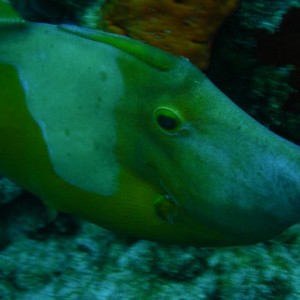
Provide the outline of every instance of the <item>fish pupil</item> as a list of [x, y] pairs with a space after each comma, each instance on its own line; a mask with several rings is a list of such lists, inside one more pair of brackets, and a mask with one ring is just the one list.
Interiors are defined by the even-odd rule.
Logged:
[[177, 128], [178, 124], [177, 120], [176, 119], [169, 116], [161, 115], [160, 114], [157, 118], [157, 121], [160, 126], [165, 130], [175, 130]]

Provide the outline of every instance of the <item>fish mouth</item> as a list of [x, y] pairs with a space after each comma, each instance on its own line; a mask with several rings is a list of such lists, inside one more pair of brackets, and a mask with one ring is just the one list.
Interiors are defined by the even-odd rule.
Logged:
[[[190, 191], [184, 192], [182, 188], [177, 187], [179, 190], [174, 191], [174, 186], [170, 186], [171, 190], [161, 181], [161, 188], [162, 192], [157, 198], [154, 206], [156, 214], [163, 222], [174, 224], [183, 222], [188, 218], [204, 228], [218, 232], [227, 238], [236, 242], [236, 244], [249, 244], [264, 241], [273, 238], [277, 236], [290, 227], [299, 222], [300, 218], [300, 171], [298, 175], [297, 163], [290, 164], [288, 161], [281, 161], [278, 165], [276, 170], [271, 172], [271, 179], [262, 172], [249, 175], [260, 178], [254, 178], [254, 186], [249, 185], [248, 180], [244, 184], [244, 190], [238, 182], [236, 184], [238, 188], [236, 194], [226, 194], [223, 199], [218, 198], [218, 192], [211, 191], [211, 195], [209, 195], [209, 190], [202, 190], [198, 183], [199, 190], [192, 189], [196, 184], [189, 185]], [[265, 163], [264, 167], [271, 168], [271, 165]], [[229, 190], [224, 182], [225, 190]], [[259, 174], [263, 174], [261, 181]], [[196, 232], [195, 235], [201, 234]]]

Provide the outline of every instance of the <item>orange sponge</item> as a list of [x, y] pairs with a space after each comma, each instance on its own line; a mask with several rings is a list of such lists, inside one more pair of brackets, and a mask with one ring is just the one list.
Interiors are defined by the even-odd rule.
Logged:
[[174, 54], [184, 56], [188, 58], [201, 69], [205, 69], [209, 63], [211, 45], [217, 30], [223, 22], [225, 18], [231, 14], [238, 5], [238, 0], [189, 0], [185, 1], [163, 0], [164, 1], [152, 0], [138, 1], [134, 0], [124, 1], [113, 0], [107, 2], [104, 6], [102, 11], [103, 15], [99, 28], [112, 32], [129, 36], [165, 50]]

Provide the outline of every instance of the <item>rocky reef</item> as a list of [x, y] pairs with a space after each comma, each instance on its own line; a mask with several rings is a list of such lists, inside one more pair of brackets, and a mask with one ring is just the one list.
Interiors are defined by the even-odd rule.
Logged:
[[300, 145], [300, 81], [300, 69], [299, 56], [300, 46], [298, 33], [300, 26], [299, 18], [300, 14], [300, 1], [244, 1], [240, 2], [239, 8], [222, 29], [214, 46], [212, 63], [206, 73], [218, 87], [240, 106], [255, 118], [276, 133]]
[[7, 213], [2, 219], [6, 242], [1, 246], [0, 259], [0, 299], [62, 299], [126, 299], [227, 299], [296, 299], [300, 297], [299, 284], [300, 273], [299, 258], [299, 227], [294, 227], [277, 239], [267, 243], [244, 247], [225, 248], [213, 249], [164, 245], [142, 240], [129, 240], [115, 235], [92, 224], [61, 215], [51, 222], [47, 223], [46, 212], [39, 201], [25, 194], [8, 206], [1, 205], [1, 210]]

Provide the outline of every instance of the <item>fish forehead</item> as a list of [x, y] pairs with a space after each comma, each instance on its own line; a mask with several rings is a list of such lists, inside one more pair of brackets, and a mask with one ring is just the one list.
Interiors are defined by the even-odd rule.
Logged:
[[[40, 127], [47, 145], [50, 159], [57, 174], [68, 182], [85, 190], [103, 195], [112, 195], [117, 189], [117, 177], [119, 168], [114, 151], [117, 141], [115, 120], [113, 112], [123, 93], [123, 80], [117, 62], [118, 51], [107, 45], [94, 42], [57, 30], [56, 26], [38, 24], [30, 26], [28, 34], [20, 35], [18, 39], [12, 38], [11, 42], [5, 43], [5, 50], [0, 48], [1, 62], [13, 62], [17, 69], [26, 95], [25, 99], [29, 112]], [[21, 44], [23, 53], [15, 53]]]

